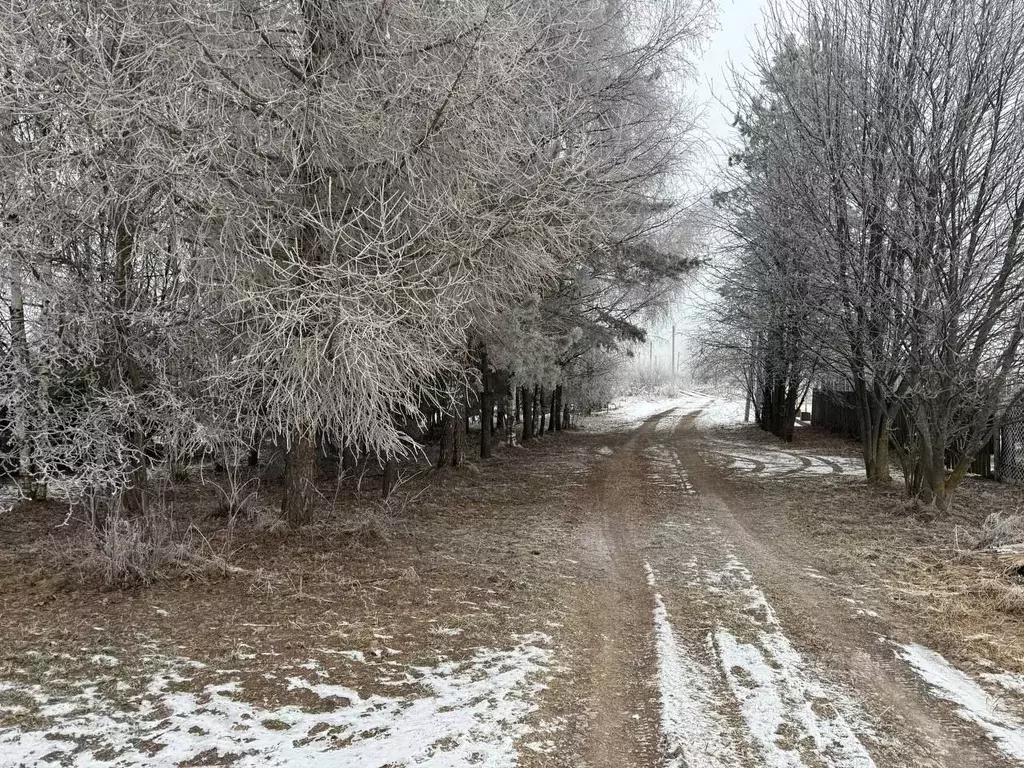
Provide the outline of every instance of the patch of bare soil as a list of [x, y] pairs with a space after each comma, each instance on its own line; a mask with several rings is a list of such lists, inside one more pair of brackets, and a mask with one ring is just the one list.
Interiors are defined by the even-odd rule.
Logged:
[[[96, 680], [103, 694], [128, 705], [156, 670], [170, 660], [188, 663], [190, 671], [177, 687], [196, 696], [228, 681], [234, 697], [270, 710], [291, 705], [306, 710], [344, 706], [295, 683], [295, 678], [340, 682], [364, 696], [395, 694], [395, 678], [403, 678], [401, 691], [415, 697], [415, 687], [402, 677], [411, 669], [466, 661], [482, 649], [507, 649], [528, 633], [544, 633], [557, 648], [563, 627], [555, 618], [566, 610], [562, 584], [579, 582], [571, 552], [583, 521], [574, 502], [597, 455], [586, 436], [565, 433], [543, 437], [524, 448], [502, 449], [486, 464], [473, 462], [457, 471], [418, 471], [386, 507], [369, 493], [361, 499], [324, 485], [324, 497], [333, 500], [316, 522], [290, 533], [256, 530], [241, 517], [231, 527], [217, 515], [217, 493], [194, 482], [177, 490], [179, 507], [214, 550], [229, 556], [230, 568], [178, 577], [135, 589], [107, 590], [53, 567], [50, 554], [81, 535], [81, 522], [65, 522], [66, 510], [53, 503], [29, 505], [0, 520], [0, 621], [5, 639], [0, 649], [0, 682], [0, 729], [60, 723], [18, 691], [38, 685], [58, 691], [62, 680]], [[561, 715], [537, 715], [524, 753], [547, 765], [547, 754], [561, 752]], [[199, 755], [200, 764], [232, 764], [235, 755]], [[557, 652], [549, 675], [571, 673]]]
[[[658, 420], [655, 416], [627, 438], [601, 439], [606, 454], [599, 467], [590, 473], [582, 490], [570, 503], [581, 525], [571, 551], [580, 571], [578, 580], [565, 594], [566, 605], [570, 607], [565, 616], [566, 639], [575, 659], [576, 685], [569, 689], [577, 702], [563, 699], [559, 707], [579, 713], [570, 732], [575, 741], [572, 749], [586, 765], [598, 767], [658, 765], [658, 711], [655, 664], [651, 634], [651, 599], [644, 575], [642, 551], [637, 538], [644, 535], [656, 513], [653, 488], [647, 478], [641, 448], [649, 442]], [[578, 764], [569, 759], [556, 763], [565, 766]]]
[[[810, 429], [798, 430], [794, 443], [782, 445], [752, 428], [713, 433], [699, 440], [702, 462], [692, 464], [701, 493], [719, 500], [731, 536], [748, 559], [776, 607], [786, 615], [804, 647], [812, 650], [868, 702], [870, 710], [887, 713], [875, 722], [883, 736], [875, 760], [896, 765], [994, 766], [1004, 760], [976, 730], [922, 694], [921, 685], [893, 655], [896, 645], [915, 642], [938, 651], [960, 668], [973, 674], [996, 670], [1024, 673], [1024, 609], [1019, 601], [1021, 556], [964, 550], [991, 512], [1019, 510], [1024, 498], [1020, 489], [970, 477], [958, 493], [954, 511], [942, 516], [906, 501], [898, 482], [887, 488], [870, 488], [856, 471], [857, 445]], [[790, 474], [779, 478], [741, 466], [722, 472], [716, 446], [722, 442], [830, 459], [840, 470], [829, 474]], [[680, 437], [698, 444], [693, 434]]]
[[[918, 642], [928, 642], [943, 653], [969, 664], [986, 659], [1009, 671], [1024, 672], [1024, 554], [971, 549], [989, 514], [1013, 515], [1024, 508], [1024, 488], [968, 476], [957, 493], [952, 511], [942, 515], [907, 500], [898, 477], [886, 488], [869, 487], [860, 475], [848, 473], [820, 478], [788, 478], [785, 484], [739, 476], [734, 477], [743, 494], [757, 494], [759, 511], [743, 522], [764, 535], [800, 541], [801, 559], [827, 577], [849, 585], [855, 613], [869, 623], [873, 617], [867, 611], [883, 613], [893, 629], [912, 628]], [[830, 455], [858, 459], [856, 443], [804, 428], [789, 447], [806, 454]], [[759, 430], [750, 429], [743, 436], [771, 445]]]

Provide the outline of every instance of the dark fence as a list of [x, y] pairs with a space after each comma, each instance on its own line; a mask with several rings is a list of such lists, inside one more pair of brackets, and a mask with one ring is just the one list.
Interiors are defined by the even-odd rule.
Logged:
[[998, 439], [995, 449], [994, 462], [997, 468], [998, 480], [1020, 484], [1024, 484], [1024, 408], [1018, 407], [1009, 411], [1005, 416], [997, 435]]
[[859, 438], [861, 433], [861, 426], [854, 392], [826, 389], [816, 389], [812, 391], [811, 425], [853, 438]]
[[[968, 473], [986, 478], [1024, 482], [1024, 413], [1012, 424], [1008, 423], [1000, 428], [989, 442], [975, 457], [968, 469]], [[854, 392], [834, 389], [814, 389], [812, 395], [811, 425], [858, 440], [861, 435], [860, 415]], [[897, 435], [907, 433], [905, 415], [897, 413], [892, 428]], [[952, 470], [953, 454], [947, 457], [947, 468]], [[1010, 449], [1001, 449], [1000, 444], [1011, 440]]]

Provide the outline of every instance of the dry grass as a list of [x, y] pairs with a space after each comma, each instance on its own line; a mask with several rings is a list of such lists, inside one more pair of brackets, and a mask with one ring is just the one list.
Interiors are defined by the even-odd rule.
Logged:
[[1000, 512], [993, 512], [986, 517], [979, 530], [975, 533], [967, 535], [970, 548], [977, 550], [988, 550], [1007, 551], [1024, 547], [1024, 516], [1017, 513], [1007, 514]]
[[[860, 585], [852, 594], [885, 596], [879, 608], [885, 620], [885, 635], [900, 641], [915, 641], [928, 644], [968, 665], [982, 658], [1010, 671], [1024, 672], [1024, 554], [1013, 551], [1024, 539], [1024, 519], [1018, 513], [1024, 500], [1024, 491], [1010, 486], [971, 477], [958, 492], [955, 511], [944, 516], [906, 500], [898, 482], [886, 489], [871, 489], [858, 479], [826, 484], [811, 480], [779, 485], [763, 484], [758, 487], [766, 529], [788, 528], [810, 551], [822, 571], [835, 574], [844, 584]], [[771, 512], [781, 510], [781, 517]]]
[[199, 580], [225, 575], [237, 569], [229, 564], [230, 552], [226, 543], [217, 548], [194, 523], [179, 523], [162, 504], [154, 503], [145, 514], [135, 517], [128, 516], [113, 508], [104, 515], [87, 514], [83, 523], [66, 536], [51, 536], [43, 549], [52, 565], [76, 575], [80, 583], [97, 583], [108, 588], [128, 588], [178, 577]]
[[934, 637], [937, 644], [968, 660], [985, 659], [993, 661], [1008, 670], [1021, 671], [1024, 658], [1024, 586], [1019, 579], [1019, 570], [1023, 564], [1019, 557], [985, 554], [959, 554], [925, 552], [908, 558], [900, 565], [893, 565], [886, 581], [890, 595], [899, 606], [913, 617], [912, 625]]

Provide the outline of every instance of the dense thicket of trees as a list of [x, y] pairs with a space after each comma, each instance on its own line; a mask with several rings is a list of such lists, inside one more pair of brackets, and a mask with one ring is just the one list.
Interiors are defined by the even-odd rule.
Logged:
[[[739, 121], [744, 146], [735, 156], [735, 182], [718, 200], [730, 216], [735, 246], [716, 322], [721, 353], [741, 366], [773, 431], [785, 436], [794, 415], [791, 393], [817, 372], [846, 381], [858, 400], [867, 477], [876, 483], [889, 481], [889, 447], [898, 451], [910, 493], [943, 509], [976, 453], [989, 438], [1002, 412], [1022, 395], [1020, 342], [1024, 333], [1024, 252], [1020, 242], [1024, 205], [1024, 4], [1015, 0], [807, 0], [771, 19], [752, 83], [743, 86]], [[779, 396], [783, 399], [781, 431], [774, 421]]]
[[182, 465], [207, 452], [259, 461], [259, 444], [273, 440], [286, 451], [283, 514], [295, 523], [310, 517], [315, 463], [320, 447], [387, 460], [416, 448], [424, 423], [439, 425], [442, 463], [458, 463], [464, 454], [467, 409], [481, 414], [486, 457], [492, 417], [508, 424], [524, 413], [522, 437], [555, 426], [596, 387], [608, 351], [642, 336], [637, 321], [691, 264], [685, 223], [669, 189], [685, 158], [693, 122], [677, 92], [690, 48], [702, 32], [706, 9], [701, 2], [486, 0], [225, 0], [12, 0], [0, 10], [0, 275], [9, 316], [0, 339], [0, 451], [30, 495], [59, 483], [72, 499], [102, 497], [128, 513], [144, 510], [154, 464]]

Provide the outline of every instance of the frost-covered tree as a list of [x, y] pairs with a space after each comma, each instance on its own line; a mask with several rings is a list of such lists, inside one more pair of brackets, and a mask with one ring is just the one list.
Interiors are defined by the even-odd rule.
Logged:
[[[294, 523], [309, 517], [318, 443], [387, 459], [416, 448], [410, 425], [438, 409], [460, 423], [479, 367], [487, 397], [514, 364], [521, 380], [558, 389], [568, 347], [556, 340], [569, 327], [574, 344], [588, 328], [628, 337], [631, 311], [662, 292], [681, 267], [672, 253], [653, 270], [649, 253], [677, 218], [666, 184], [681, 165], [691, 120], [673, 88], [706, 13], [700, 2], [491, 2], [254, 0], [208, 3], [191, 0], [46, 0], [8, 3], [0, 12], [0, 139], [3, 149], [0, 264], [9, 318], [1, 373], [4, 456], [37, 488], [56, 482], [134, 512], [145, 508], [149, 468], [155, 461], [178, 462], [217, 445], [240, 451], [272, 438], [286, 450], [283, 514]], [[529, 328], [514, 313], [520, 304], [538, 313]], [[526, 363], [533, 333], [547, 350]]]
[[143, 508], [148, 454], [195, 443], [197, 421], [193, 363], [205, 364], [204, 317], [193, 286], [183, 276], [182, 265], [192, 250], [181, 200], [198, 172], [190, 144], [199, 116], [193, 108], [196, 63], [181, 53], [188, 34], [174, 8], [164, 3], [139, 1], [66, 3], [7, 3], [0, 13], [0, 136], [4, 157], [0, 197], [0, 266], [10, 308], [9, 344], [2, 371], [3, 410], [12, 424], [21, 473], [35, 492], [59, 478], [75, 498], [86, 491], [118, 496], [129, 510]]
[[807, 295], [821, 322], [808, 323], [824, 367], [848, 380], [857, 397], [867, 475], [871, 481], [888, 481], [888, 448], [894, 445], [903, 463], [909, 492], [943, 509], [974, 455], [990, 437], [1001, 412], [1020, 397], [1021, 316], [1024, 309], [1019, 241], [1022, 219], [1024, 115], [1020, 106], [1024, 80], [1023, 35], [1017, 22], [1024, 7], [1013, 1], [961, 0], [952, 3], [842, 0], [814, 0], [773, 18], [756, 70], [762, 89], [788, 118], [765, 132], [766, 157], [795, 170], [770, 206], [813, 255]]
[[[804, 203], [820, 185], [821, 176], [804, 162], [806, 152], [795, 117], [777, 88], [766, 78], [735, 120], [743, 144], [730, 156], [729, 177], [731, 188], [714, 194], [715, 210], [725, 213], [723, 258], [714, 271], [717, 297], [711, 305], [702, 346], [705, 366], [728, 361], [735, 366], [759, 425], [782, 439], [792, 440], [797, 411], [821, 357], [821, 346], [815, 334], [822, 321], [820, 307], [822, 299], [816, 277], [823, 258], [822, 240], [806, 217]], [[774, 62], [772, 77], [787, 83], [802, 76], [803, 63], [794, 51]]]

